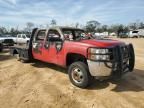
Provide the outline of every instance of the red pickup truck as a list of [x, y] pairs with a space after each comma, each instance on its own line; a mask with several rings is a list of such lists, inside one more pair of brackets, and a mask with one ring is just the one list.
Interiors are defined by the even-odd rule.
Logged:
[[11, 47], [10, 53], [13, 55], [17, 54], [19, 59], [22, 61], [27, 62], [31, 60], [36, 59], [41, 61], [50, 63], [58, 65], [63, 67], [68, 68], [68, 73], [70, 81], [76, 86], [81, 87], [79, 88], [84, 88], [91, 84], [92, 79], [96, 78], [100, 80], [106, 78], [117, 77], [119, 78], [125, 73], [133, 71], [134, 66], [135, 62], [135, 58], [133, 46], [132, 44], [126, 44], [122, 42], [116, 40], [106, 39], [96, 39], [89, 37], [84, 34], [86, 34], [84, 30], [76, 28], [66, 27], [51, 27], [53, 28], [45, 29], [41, 29], [35, 28], [32, 32], [32, 33], [29, 44], [25, 47]]

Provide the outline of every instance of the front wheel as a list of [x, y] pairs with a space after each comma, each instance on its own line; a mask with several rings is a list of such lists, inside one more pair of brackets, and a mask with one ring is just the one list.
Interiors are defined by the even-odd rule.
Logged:
[[73, 63], [72, 63], [68, 69], [68, 72], [69, 78], [72, 84], [78, 87], [83, 88], [88, 87], [86, 86], [90, 85], [92, 78], [92, 77], [89, 72], [88, 67], [85, 63], [81, 62], [75, 62]]

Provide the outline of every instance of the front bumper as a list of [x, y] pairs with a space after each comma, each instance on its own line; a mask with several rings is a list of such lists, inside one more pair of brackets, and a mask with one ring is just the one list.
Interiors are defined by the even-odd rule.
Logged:
[[134, 67], [135, 58], [134, 55], [134, 50], [132, 45], [130, 43], [129, 45], [121, 46], [117, 46], [113, 48], [110, 48], [110, 51], [112, 51], [110, 57], [111, 55], [111, 60], [107, 61], [100, 61], [94, 60], [96, 61], [91, 60], [87, 60], [88, 65], [90, 74], [92, 75], [90, 76], [101, 77], [116, 76], [120, 77], [125, 73], [132, 71]]
[[106, 66], [104, 62], [97, 62], [89, 60], [87, 60], [88, 65], [90, 74], [92, 75], [90, 76], [110, 76], [112, 72], [112, 69], [107, 67]]

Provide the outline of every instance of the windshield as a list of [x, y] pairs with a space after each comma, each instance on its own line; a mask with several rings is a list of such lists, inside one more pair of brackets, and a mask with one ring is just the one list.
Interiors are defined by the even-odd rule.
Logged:
[[62, 29], [62, 30], [65, 40], [76, 40], [87, 39], [87, 37], [85, 31], [80, 29]]
[[134, 31], [131, 33], [138, 33], [138, 31]]

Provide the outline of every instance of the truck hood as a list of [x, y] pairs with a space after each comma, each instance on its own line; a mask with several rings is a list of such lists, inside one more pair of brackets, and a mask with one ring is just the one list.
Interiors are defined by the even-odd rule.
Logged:
[[111, 47], [119, 45], [124, 45], [125, 43], [120, 41], [108, 39], [99, 39], [101, 40], [97, 39], [93, 39], [89, 40], [81, 40], [81, 42], [87, 44], [91, 44], [92, 46], [101, 47]]

